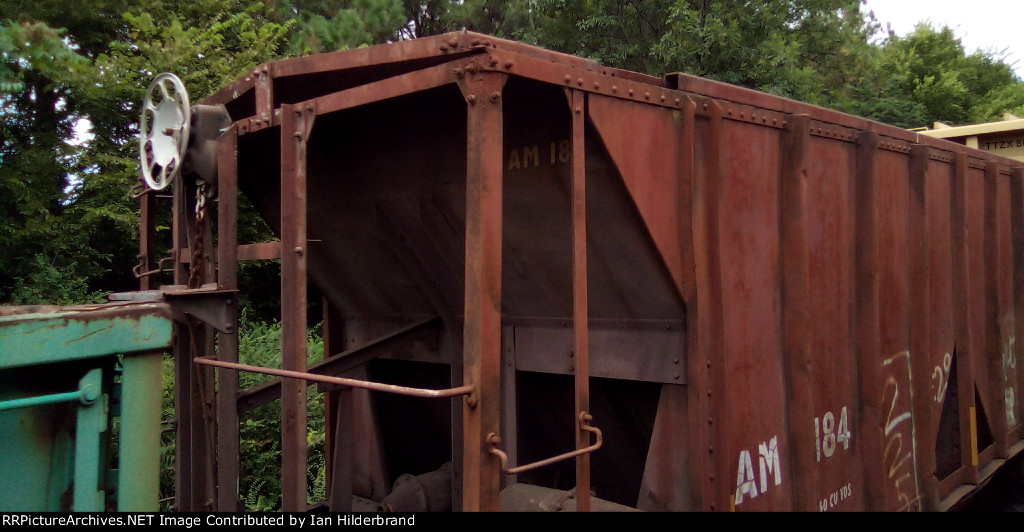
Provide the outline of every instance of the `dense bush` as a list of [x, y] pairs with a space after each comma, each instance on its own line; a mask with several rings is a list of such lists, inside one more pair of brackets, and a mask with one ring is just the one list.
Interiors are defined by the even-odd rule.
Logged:
[[[240, 496], [244, 501], [247, 509], [262, 511], [281, 510], [281, 427], [280, 400], [240, 415], [240, 447], [241, 463]], [[247, 313], [243, 312], [239, 329], [239, 358], [242, 363], [264, 367], [281, 368], [281, 324], [277, 322], [261, 322], [248, 319]], [[325, 441], [324, 402], [321, 394], [312, 386], [307, 389], [308, 427], [308, 502], [312, 504], [325, 499], [325, 464], [324, 445]], [[173, 357], [169, 354], [164, 357], [163, 374], [163, 422], [165, 427], [161, 447], [161, 475], [160, 482], [161, 510], [169, 510], [173, 504], [175, 447], [174, 440], [174, 374]], [[307, 333], [307, 364], [312, 364], [323, 359], [323, 342], [320, 327], [316, 326]], [[241, 371], [238, 385], [243, 389], [253, 387], [273, 379], [270, 375]]]

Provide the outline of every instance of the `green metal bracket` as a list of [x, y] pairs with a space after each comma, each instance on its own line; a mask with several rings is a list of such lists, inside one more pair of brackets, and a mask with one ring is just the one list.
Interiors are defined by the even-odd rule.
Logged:
[[[74, 469], [74, 481], [73, 510], [81, 512], [104, 512], [104, 493], [100, 488], [101, 460], [102, 456], [101, 435], [107, 428], [107, 414], [106, 395], [102, 401], [93, 401], [78, 409]], [[87, 389], [99, 391], [102, 385], [102, 369], [92, 369], [80, 380], [80, 389]]]

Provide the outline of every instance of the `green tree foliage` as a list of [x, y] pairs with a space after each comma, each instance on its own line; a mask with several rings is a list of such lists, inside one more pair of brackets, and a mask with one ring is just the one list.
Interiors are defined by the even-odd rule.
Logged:
[[[262, 4], [228, 0], [203, 0], [186, 5], [160, 0], [131, 4], [96, 0], [68, 9], [59, 2], [13, 2], [0, 7], [0, 113], [3, 118], [0, 143], [0, 206], [5, 213], [0, 228], [0, 301], [19, 303], [70, 301], [98, 291], [130, 290], [137, 285], [130, 271], [137, 261], [138, 202], [127, 195], [138, 176], [136, 133], [141, 101], [150, 79], [161, 71], [173, 71], [183, 78], [194, 99], [202, 98], [259, 63], [278, 56], [290, 25], [269, 22]], [[90, 137], [78, 138], [74, 127], [91, 123]]]
[[[248, 509], [260, 511], [279, 511], [281, 507], [281, 447], [280, 402], [276, 401], [245, 413], [240, 417], [239, 440], [241, 474], [239, 492]], [[261, 322], [243, 314], [239, 330], [239, 359], [241, 363], [264, 367], [281, 368], [281, 322]], [[312, 385], [307, 390], [307, 411], [310, 419], [307, 425], [308, 457], [308, 503], [312, 504], [325, 500], [325, 441], [324, 398]], [[169, 356], [163, 360], [162, 389], [163, 423], [168, 429], [163, 434], [161, 449], [160, 498], [165, 501], [162, 510], [169, 510], [174, 493], [174, 463], [175, 449], [174, 432], [170, 429], [174, 421], [174, 369], [173, 358]], [[324, 350], [322, 331], [315, 326], [307, 334], [307, 366], [323, 360]], [[255, 387], [275, 378], [261, 373], [239, 372], [239, 384], [242, 389]]]
[[574, 54], [593, 58], [604, 64], [655, 75], [679, 71], [817, 103], [826, 99], [822, 94], [843, 83], [842, 73], [866, 46], [872, 25], [860, 13], [858, 0], [638, 0], [623, 2], [604, 0], [538, 0], [536, 4], [535, 25], [527, 34], [536, 43]]
[[343, 0], [293, 0], [274, 3], [277, 20], [295, 19], [287, 51], [289, 55], [306, 55], [416, 38], [465, 29], [502, 37], [515, 37], [529, 26], [531, 14], [531, 0], [512, 0], [501, 2], [494, 0]]
[[979, 51], [968, 55], [949, 27], [937, 29], [923, 24], [906, 37], [885, 34], [872, 14], [863, 12], [860, 0], [634, 0], [623, 2], [604, 0], [535, 0], [530, 11], [530, 26], [516, 34], [538, 45], [591, 58], [607, 65], [655, 75], [679, 71], [838, 109], [902, 127], [921, 127], [936, 121], [958, 124], [997, 120], [1004, 112], [1024, 112], [1024, 86], [997, 54]]
[[652, 49], [668, 31], [670, 24], [669, 17], [675, 2], [671, 0], [640, 0], [621, 2], [606, 0], [534, 0], [532, 8], [532, 26], [524, 31], [524, 37], [533, 43], [567, 53], [588, 57], [607, 65], [656, 75], [661, 64], [652, 56]]
[[[145, 93], [151, 80], [161, 72], [172, 72], [182, 79], [194, 104], [262, 62], [277, 57], [287, 34], [288, 26], [268, 22], [262, 4], [247, 4], [242, 10], [237, 2], [216, 0], [205, 2], [207, 8], [185, 17], [160, 10], [123, 14], [128, 38], [111, 43], [109, 52], [100, 54], [94, 62], [94, 76], [78, 89], [87, 96], [88, 106], [84, 109], [91, 122], [93, 138], [87, 146], [82, 160], [87, 164], [88, 174], [75, 191], [86, 212], [83, 219], [105, 225], [107, 241], [97, 244], [104, 249], [124, 243], [115, 256], [129, 259], [119, 265], [118, 272], [130, 272], [138, 247], [138, 222], [137, 201], [128, 197], [127, 192], [138, 181], [138, 162], [137, 125]], [[161, 242], [170, 243], [169, 228], [164, 226], [157, 236]], [[159, 203], [157, 209], [164, 215], [170, 212], [168, 203]]]
[[[71, 208], [67, 191], [69, 175], [81, 171], [80, 148], [66, 142], [73, 135], [76, 101], [73, 97], [73, 86], [89, 69], [89, 61], [66, 43], [63, 33], [39, 22], [18, 22], [8, 19], [0, 22], [0, 118], [0, 208], [4, 214], [0, 219], [0, 298], [17, 303], [30, 303], [38, 295], [50, 295], [52, 300], [65, 301], [81, 294], [80, 286], [71, 288], [52, 272], [84, 271], [86, 276], [100, 273], [94, 264], [103, 254], [83, 243], [76, 224], [69, 223], [66, 215]], [[40, 283], [54, 280], [52, 294]]]
[[288, 55], [304, 55], [327, 52], [386, 42], [394, 37], [399, 30], [408, 21], [402, 0], [328, 0], [324, 1], [297, 0], [290, 2], [282, 2], [277, 7], [277, 15], [280, 20], [294, 19], [295, 23], [288, 47]]
[[957, 125], [997, 120], [1006, 112], [1024, 112], [1024, 85], [1007, 64], [993, 52], [977, 51], [968, 55], [960, 41], [949, 27], [935, 28], [929, 24], [918, 24], [914, 31], [905, 36], [890, 36], [880, 47], [867, 51], [872, 55], [860, 84], [851, 90], [850, 97], [836, 104], [844, 110], [904, 127], [930, 126], [934, 121]]

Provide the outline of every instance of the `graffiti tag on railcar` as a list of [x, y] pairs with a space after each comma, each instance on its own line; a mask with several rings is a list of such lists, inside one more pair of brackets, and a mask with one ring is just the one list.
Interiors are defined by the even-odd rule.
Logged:
[[525, 169], [545, 165], [554, 165], [562, 163], [567, 163], [571, 160], [572, 150], [572, 144], [568, 139], [559, 141], [552, 141], [542, 148], [542, 144], [535, 144], [511, 149], [506, 159], [506, 171]]
[[[769, 488], [769, 479], [773, 479], [774, 486], [780, 486], [782, 482], [782, 471], [778, 446], [778, 439], [776, 435], [769, 440], [758, 445], [760, 477], [755, 477], [751, 454], [747, 449], [742, 450], [739, 457], [736, 492], [735, 493], [735, 505], [739, 506], [744, 500], [744, 495], [752, 499], [766, 492]], [[760, 482], [759, 487], [757, 482], [758, 478]]]
[[[887, 478], [895, 489], [897, 500], [900, 504], [898, 510], [916, 509], [920, 496], [916, 460], [916, 437], [911, 409], [912, 398], [908, 397], [902, 405], [900, 383], [897, 377], [902, 377], [908, 393], [910, 389], [911, 376], [910, 357], [909, 351], [904, 351], [882, 362], [882, 368], [891, 372], [886, 376], [883, 391], [883, 406], [888, 405], [884, 428], [885, 447], [883, 455]], [[905, 374], [899, 374], [899, 366], [905, 367]]]
[[840, 503], [848, 498], [852, 497], [852, 483], [848, 483], [841, 487], [819, 502], [819, 511], [824, 512], [833, 509]]
[[1015, 409], [1015, 391], [1012, 378], [1016, 372], [1015, 337], [1011, 335], [1003, 346], [1002, 360], [1002, 364], [1004, 379], [1004, 397], [1006, 414], [1007, 426], [1012, 427], [1017, 424]]
[[823, 456], [828, 459], [833, 456], [838, 445], [842, 445], [844, 450], [848, 450], [852, 436], [849, 426], [847, 411], [847, 406], [842, 406], [839, 422], [837, 428], [834, 414], [830, 411], [819, 417], [814, 418], [816, 456], [817, 462], [821, 462]]
[[937, 390], [934, 399], [937, 402], [941, 403], [944, 399], [949, 382], [952, 358], [950, 353], [946, 353], [943, 358], [942, 366], [938, 365], [933, 369], [932, 376], [933, 381], [937, 381]]

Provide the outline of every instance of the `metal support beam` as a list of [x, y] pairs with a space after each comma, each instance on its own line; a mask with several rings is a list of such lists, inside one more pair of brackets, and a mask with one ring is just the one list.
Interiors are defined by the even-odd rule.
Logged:
[[[882, 429], [884, 420], [881, 399], [883, 393], [881, 373], [878, 368], [881, 349], [879, 318], [880, 290], [878, 220], [878, 167], [879, 135], [871, 131], [859, 133], [856, 160], [856, 172], [854, 197], [855, 207], [855, 231], [858, 236], [855, 245], [855, 268], [858, 377], [863, 406], [860, 433], [873, 435]], [[867, 511], [880, 511], [884, 508], [885, 496], [885, 487], [882, 482], [883, 477], [865, 467], [863, 479], [865, 498], [864, 506]], [[883, 456], [882, 438], [864, 438], [861, 449], [865, 464], [870, 463], [870, 457]]]
[[[959, 407], [960, 443], [961, 450], [960, 457], [962, 466], [966, 469], [965, 481], [976, 485], [980, 480], [977, 464], [976, 432], [972, 418], [975, 398], [975, 379], [973, 366], [970, 362], [970, 343], [969, 312], [954, 312], [953, 328], [957, 343], [954, 355], [957, 361], [957, 391]], [[966, 153], [954, 154], [950, 212], [952, 232], [951, 238], [953, 279], [969, 279], [967, 270], [968, 260], [967, 234], [966, 230], [968, 157]], [[958, 282], [953, 284], [953, 308], [964, 309], [968, 308], [969, 302], [968, 292], [969, 286], [967, 282]]]
[[[217, 274], [218, 290], [237, 290], [237, 226], [238, 204], [237, 173], [238, 163], [237, 128], [231, 126], [218, 141], [218, 223]], [[217, 510], [231, 512], [240, 510], [241, 502], [239, 498], [239, 430], [237, 397], [238, 387], [238, 374], [234, 372], [219, 372], [217, 379], [216, 411], [217, 419]], [[228, 362], [238, 362], [238, 320], [237, 305], [229, 304], [225, 312], [228, 316], [227, 331], [218, 335], [218, 358]]]
[[1004, 378], [1002, 363], [1002, 340], [999, 326], [1001, 318], [999, 314], [999, 242], [998, 211], [998, 182], [1001, 178], [999, 164], [994, 161], [988, 161], [985, 166], [984, 183], [984, 239], [983, 244], [984, 266], [984, 301], [985, 315], [984, 352], [986, 357], [987, 377], [992, 385], [988, 397], [983, 397], [983, 403], [987, 399], [989, 407], [988, 414], [994, 441], [995, 457], [1000, 458], [1008, 458], [1010, 445], [1008, 441], [1009, 429], [1006, 413], [1006, 396], [1001, 389]]
[[354, 443], [353, 410], [353, 390], [349, 388], [329, 394], [329, 397], [338, 397], [333, 410], [337, 411], [334, 424], [332, 453], [331, 457], [332, 466], [326, 469], [331, 476], [329, 496], [329, 510], [333, 512], [352, 512]]
[[[144, 188], [140, 197], [140, 234], [139, 273], [148, 272], [153, 258], [156, 238], [155, 233], [156, 222], [154, 205], [155, 201], [155, 192]], [[154, 288], [157, 283], [153, 281], [149, 275], [141, 275], [139, 279], [141, 292]]]
[[712, 100], [704, 110], [709, 113], [705, 144], [706, 153], [703, 172], [695, 175], [693, 216], [694, 222], [693, 233], [696, 276], [697, 280], [696, 305], [688, 305], [688, 322], [696, 314], [694, 334], [688, 335], [688, 352], [693, 353], [689, 370], [693, 381], [704, 385], [699, 389], [701, 417], [706, 419], [707, 431], [701, 431], [700, 448], [694, 453], [702, 476], [695, 486], [694, 493], [701, 494], [699, 502], [702, 509], [711, 511], [727, 509], [732, 496], [726, 460], [714, 460], [715, 443], [727, 441], [728, 422], [725, 418], [724, 402], [719, 400], [715, 394], [724, 391], [724, 372], [718, 368], [722, 363], [722, 343], [724, 336], [719, 228], [722, 188], [722, 130], [723, 115], [721, 107]]
[[[208, 462], [205, 458], [208, 452], [207, 430], [203, 415], [201, 374], [190, 362], [196, 351], [202, 351], [205, 346], [205, 329], [190, 333], [193, 326], [181, 323], [175, 328], [176, 340], [174, 346], [175, 371], [176, 453], [175, 500], [174, 508], [178, 511], [194, 511], [207, 510], [211, 495], [207, 482], [209, 478]], [[195, 231], [195, 205], [191, 200], [195, 187], [189, 187], [185, 178], [180, 175], [174, 181], [173, 247], [175, 251], [174, 282], [176, 286], [185, 286], [190, 280], [191, 243], [190, 235]]]
[[[311, 106], [281, 105], [281, 241], [282, 245], [281, 280], [282, 366], [285, 370], [303, 372], [306, 368], [307, 278], [307, 229], [306, 148], [314, 117]], [[288, 379], [282, 383], [282, 510], [294, 512], [306, 510], [307, 436], [306, 382], [302, 380]]]
[[[935, 208], [929, 204], [928, 176], [930, 148], [926, 145], [916, 144], [910, 148], [909, 173], [910, 195], [909, 216], [911, 245], [910, 254], [910, 309], [911, 317], [910, 344], [912, 375], [929, 375], [932, 367], [930, 356], [935, 350], [932, 334], [929, 328], [935, 321], [936, 311], [930, 300], [935, 290], [931, 260], [934, 245], [930, 233], [931, 229], [930, 210]], [[937, 418], [934, 403], [927, 392], [929, 384], [917, 379], [913, 384], [917, 388], [912, 399], [915, 431], [924, 441], [933, 442], [937, 431]], [[917, 465], [922, 474], [921, 483], [922, 511], [938, 511], [939, 498], [934, 445], [929, 450], [916, 452]]]
[[[587, 248], [585, 141], [586, 92], [573, 89], [570, 93], [570, 105], [572, 109], [572, 152], [571, 161], [573, 269], [574, 346], [575, 356], [575, 409], [577, 416], [590, 411], [589, 380], [589, 350]], [[590, 453], [583, 453], [576, 456], [576, 495], [578, 511], [590, 511]], [[578, 423], [576, 433], [576, 449], [581, 450], [590, 446], [590, 434], [583, 423]]]
[[[810, 138], [810, 117], [806, 115], [793, 115], [787, 118], [787, 129], [783, 137], [783, 166], [780, 185], [780, 238], [782, 249], [780, 260], [787, 266], [781, 267], [783, 300], [782, 309], [782, 331], [787, 393], [789, 397], [789, 410], [795, 412], [814, 412], [815, 384], [812, 377], [811, 317], [809, 291], [810, 263], [807, 228], [807, 155]], [[814, 455], [812, 442], [815, 436], [803, 418], [791, 415], [789, 423], [792, 445], [790, 456], [795, 478], [815, 478], [815, 465], [801, 458]], [[813, 511], [817, 509], [817, 496], [811, 484], [797, 482], [792, 484], [794, 507], [800, 511]]]
[[503, 133], [502, 90], [507, 76], [494, 74], [486, 74], [463, 80], [460, 84], [467, 102], [467, 170], [464, 335], [463, 384], [476, 388], [463, 402], [463, 511], [499, 511], [500, 460], [489, 452], [488, 434], [499, 431], [500, 420], [502, 223], [503, 217]]
[[74, 481], [72, 510], [78, 512], [100, 512], [104, 510], [104, 493], [101, 488], [105, 483], [101, 481], [100, 474], [103, 469], [100, 465], [102, 456], [101, 433], [107, 430], [107, 400], [101, 396], [103, 374], [101, 369], [97, 368], [89, 371], [80, 381], [79, 389], [91, 389], [93, 394], [89, 397], [92, 401], [78, 408], [75, 442]]

